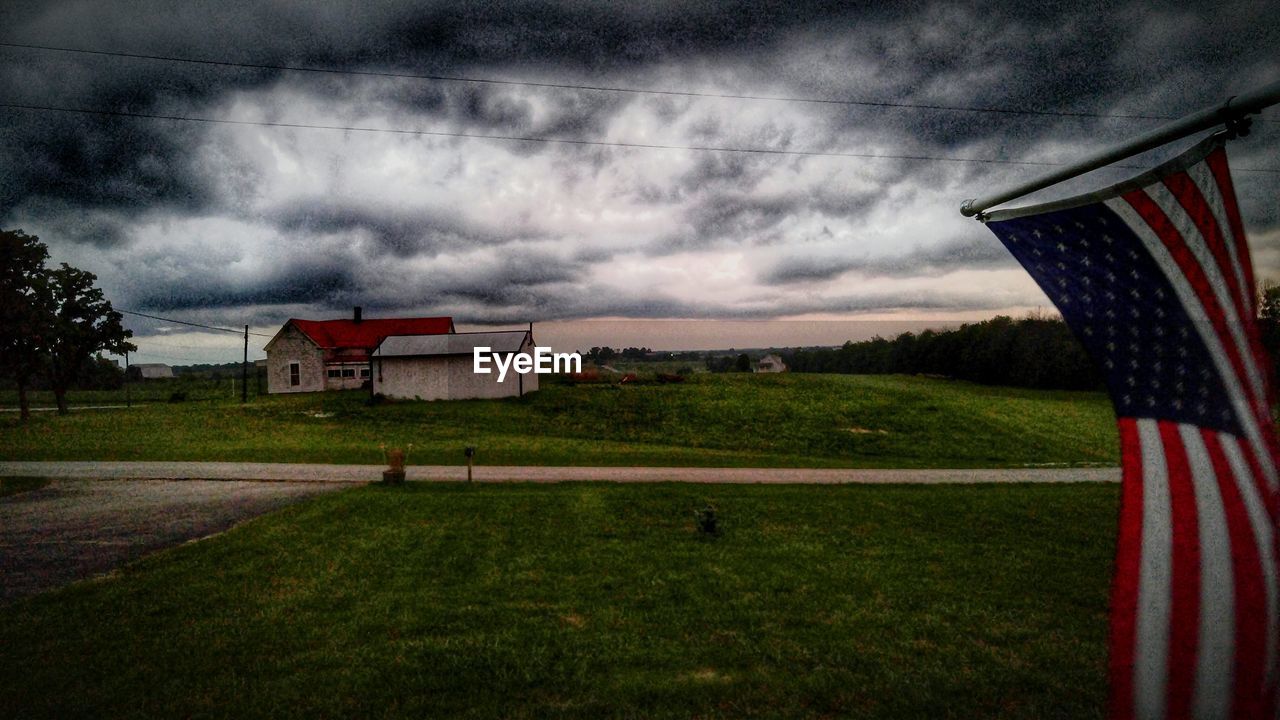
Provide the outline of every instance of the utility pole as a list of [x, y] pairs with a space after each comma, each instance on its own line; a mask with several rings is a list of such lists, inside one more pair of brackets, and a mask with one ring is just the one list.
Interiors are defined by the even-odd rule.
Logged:
[[244, 352], [242, 366], [241, 403], [247, 403], [247, 380], [248, 366], [247, 355], [249, 336], [249, 325], [244, 325]]
[[126, 403], [126, 408], [131, 408], [131, 401], [129, 387], [129, 354], [127, 350], [124, 352], [125, 364], [125, 371], [124, 384]]

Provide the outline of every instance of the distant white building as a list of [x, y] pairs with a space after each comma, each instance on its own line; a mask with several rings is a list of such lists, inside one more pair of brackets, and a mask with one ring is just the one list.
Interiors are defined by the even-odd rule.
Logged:
[[777, 373], [786, 372], [787, 368], [784, 362], [778, 355], [771, 354], [765, 356], [758, 361], [754, 370], [757, 373]]
[[143, 363], [129, 365], [129, 373], [132, 378], [145, 380], [156, 379], [170, 379], [174, 377], [173, 369], [168, 364], [152, 363]]
[[470, 332], [433, 335], [395, 335], [384, 338], [372, 355], [373, 391], [389, 398], [432, 400], [514, 397], [537, 391], [540, 377], [533, 372], [522, 374], [510, 370], [501, 382], [498, 373], [480, 374], [474, 372], [474, 350], [478, 347], [489, 347], [491, 353], [504, 356], [520, 353], [533, 354], [534, 346], [531, 330], [516, 331]]

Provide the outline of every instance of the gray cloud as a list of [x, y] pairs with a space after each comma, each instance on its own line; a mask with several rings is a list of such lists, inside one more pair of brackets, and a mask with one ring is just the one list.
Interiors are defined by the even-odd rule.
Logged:
[[[59, 256], [82, 261], [138, 306], [204, 315], [224, 307], [265, 319], [362, 303], [373, 309], [450, 311], [472, 320], [622, 316], [734, 317], [897, 310], [984, 310], [990, 301], [961, 293], [886, 292], [853, 297], [816, 293], [812, 286], [850, 271], [890, 281], [935, 277], [959, 269], [1016, 267], [995, 240], [960, 222], [953, 209], [965, 195], [1029, 177], [1037, 168], [913, 160], [704, 153], [258, 128], [0, 109], [0, 224], [39, 234]], [[603, 4], [568, 2], [353, 4], [210, 4], [8, 2], [0, 10], [0, 40], [280, 65], [783, 96], [887, 100], [911, 103], [1176, 115], [1275, 77], [1280, 71], [1280, 26], [1266, 1], [1113, 4], [740, 2]], [[142, 112], [675, 145], [766, 147], [854, 153], [1061, 161], [1155, 125], [1159, 121], [1003, 114], [649, 95], [248, 69], [0, 48], [0, 94], [5, 102]], [[1236, 173], [1249, 230], [1265, 234], [1280, 227], [1277, 175]], [[1232, 148], [1234, 167], [1272, 168], [1280, 129], [1274, 112]], [[718, 267], [755, 291], [733, 295], [734, 282], [680, 274], [688, 261]], [[837, 250], [841, 238], [871, 238], [857, 256]], [[1079, 182], [1095, 186], [1133, 173], [1109, 169]], [[744, 271], [719, 261], [740, 254]]]
[[905, 254], [874, 257], [852, 257], [838, 258], [815, 256], [790, 257], [776, 264], [760, 275], [760, 281], [769, 285], [781, 285], [811, 281], [829, 280], [848, 272], [855, 271], [865, 276], [898, 278], [917, 277], [931, 277], [961, 270], [977, 269], [1016, 268], [1017, 264], [995, 237], [976, 237], [917, 248]]
[[280, 269], [259, 280], [243, 283], [216, 277], [192, 277], [168, 283], [150, 285], [129, 297], [130, 304], [145, 311], [162, 312], [196, 310], [214, 307], [239, 308], [262, 306], [284, 306], [313, 304], [319, 306], [348, 306], [352, 297], [357, 297], [359, 288], [355, 272], [350, 268], [339, 263], [312, 262]]
[[662, 253], [677, 250], [698, 249], [728, 244], [737, 245], [772, 245], [786, 240], [799, 242], [802, 238], [788, 235], [778, 227], [786, 221], [809, 216], [858, 222], [882, 199], [877, 192], [844, 193], [825, 187], [816, 187], [775, 195], [737, 191], [705, 192], [686, 204], [680, 229], [653, 246], [653, 252]]
[[374, 241], [373, 254], [388, 253], [402, 257], [433, 255], [443, 250], [505, 244], [515, 240], [536, 238], [540, 234], [530, 229], [511, 229], [505, 234], [486, 229], [459, 216], [456, 212], [318, 200], [291, 203], [270, 210], [265, 217], [273, 226], [284, 232], [311, 235], [362, 234]]

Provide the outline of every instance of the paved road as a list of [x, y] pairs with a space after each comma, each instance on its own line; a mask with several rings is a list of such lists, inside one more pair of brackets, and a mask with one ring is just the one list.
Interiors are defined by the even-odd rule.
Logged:
[[[571, 481], [741, 483], [801, 483], [824, 484], [853, 483], [920, 483], [1063, 482], [1117, 482], [1120, 478], [1120, 468], [1057, 468], [937, 470], [816, 469], [611, 467], [479, 466], [473, 471], [476, 482], [548, 482]], [[0, 462], [0, 475], [63, 478], [109, 479], [143, 478], [154, 479], [217, 479], [344, 482], [358, 483], [380, 480], [383, 466], [267, 463], [182, 462], [36, 462]], [[410, 466], [407, 470], [408, 480], [465, 481], [466, 466]]]
[[223, 531], [237, 523], [307, 497], [345, 487], [336, 483], [274, 483], [227, 481], [189, 481], [141, 480], [120, 482], [56, 479], [44, 488], [0, 498], [0, 603], [41, 592], [78, 580], [98, 575], [155, 551]]

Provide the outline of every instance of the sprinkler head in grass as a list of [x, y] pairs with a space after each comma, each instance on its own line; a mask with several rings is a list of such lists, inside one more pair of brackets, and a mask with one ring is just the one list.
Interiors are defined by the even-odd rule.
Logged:
[[696, 527], [702, 537], [718, 537], [721, 530], [718, 520], [717, 510], [714, 506], [709, 504], [702, 509], [695, 512]]

